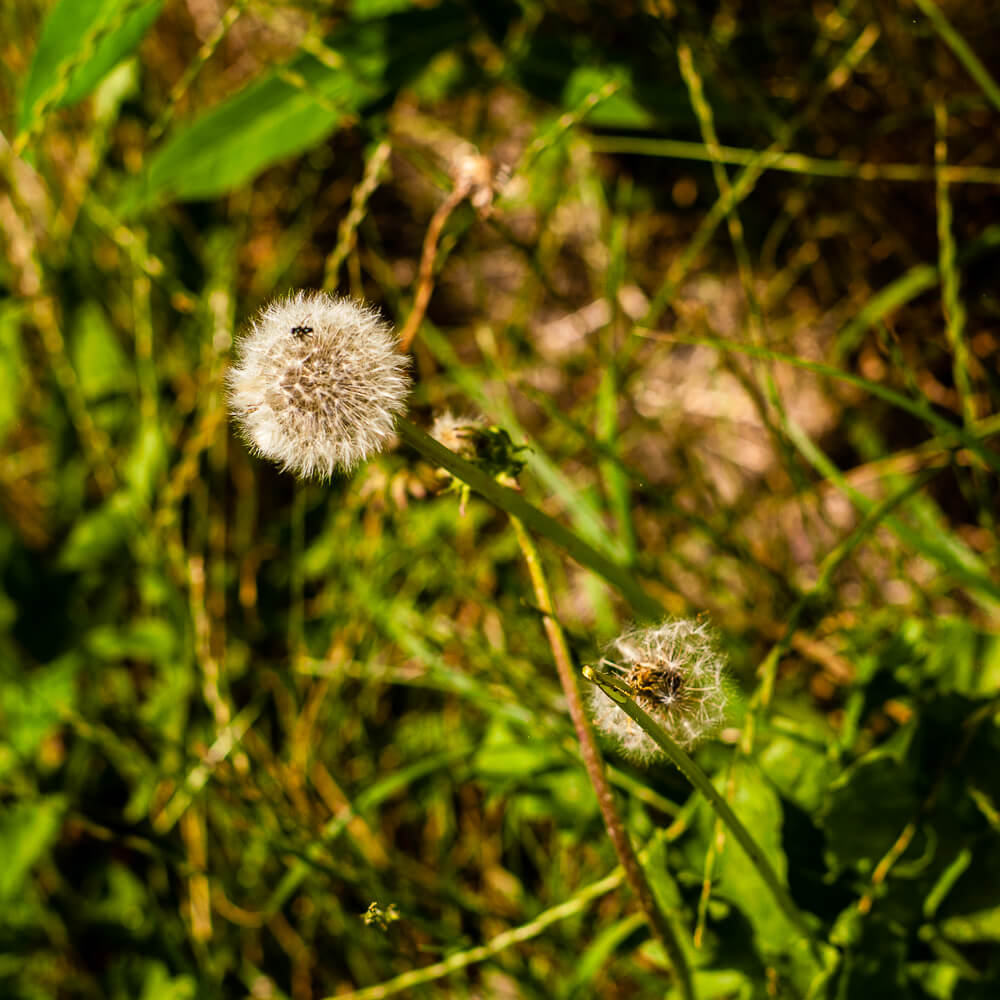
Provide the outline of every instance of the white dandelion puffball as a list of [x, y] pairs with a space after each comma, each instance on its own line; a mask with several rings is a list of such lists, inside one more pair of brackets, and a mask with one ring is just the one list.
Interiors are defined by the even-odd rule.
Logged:
[[[719, 647], [716, 635], [709, 622], [690, 619], [667, 620], [658, 626], [626, 632], [612, 643], [602, 667], [617, 675], [630, 691], [637, 704], [660, 724], [670, 737], [685, 749], [719, 730], [724, 721], [728, 698], [725, 673], [725, 656]], [[618, 743], [625, 755], [638, 760], [648, 760], [663, 755], [652, 738], [598, 687], [593, 686], [590, 697], [595, 726]]]
[[393, 434], [396, 416], [403, 411], [410, 382], [407, 372], [408, 359], [396, 351], [396, 335], [373, 307], [325, 293], [300, 291], [264, 307], [237, 342], [237, 360], [228, 373], [229, 405], [240, 431], [253, 450], [301, 478], [329, 478], [337, 468], [348, 470], [384, 448]]

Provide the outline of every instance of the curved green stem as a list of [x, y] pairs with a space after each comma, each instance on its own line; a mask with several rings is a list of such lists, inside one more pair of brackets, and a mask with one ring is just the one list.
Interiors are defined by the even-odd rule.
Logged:
[[819, 965], [823, 965], [820, 949], [801, 912], [759, 845], [705, 773], [685, 751], [668, 735], [658, 723], [636, 703], [627, 687], [609, 673], [588, 666], [583, 669], [584, 676], [596, 684], [613, 700], [653, 739], [668, 758], [703, 796], [743, 849], [771, 893], [776, 903], [805, 939], [812, 955]]
[[641, 618], [656, 619], [663, 616], [663, 607], [639, 585], [631, 572], [600, 553], [581, 538], [528, 502], [522, 494], [499, 483], [475, 465], [445, 447], [403, 417], [397, 421], [397, 431], [402, 439], [434, 465], [442, 467], [507, 514], [518, 519], [528, 528], [561, 548], [578, 563], [598, 574], [621, 593]]

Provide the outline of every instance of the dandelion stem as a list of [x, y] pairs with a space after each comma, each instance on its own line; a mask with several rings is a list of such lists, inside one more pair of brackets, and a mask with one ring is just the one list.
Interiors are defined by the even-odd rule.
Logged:
[[663, 607], [639, 585], [631, 572], [603, 555], [574, 533], [527, 501], [522, 494], [501, 484], [478, 467], [442, 445], [404, 418], [399, 418], [396, 425], [397, 432], [404, 441], [436, 466], [442, 467], [505, 513], [520, 520], [530, 530], [548, 539], [563, 550], [578, 563], [602, 577], [622, 594], [639, 616], [650, 619], [662, 617]]
[[435, 212], [428, 227], [425, 237], [418, 277], [418, 286], [411, 311], [400, 334], [400, 351], [405, 352], [409, 349], [423, 319], [433, 290], [434, 282], [434, 262], [439, 239], [445, 223], [450, 215], [467, 196], [469, 192], [468, 186], [460, 184], [448, 196]]
[[694, 1000], [695, 995], [690, 968], [674, 927], [659, 907], [622, 821], [579, 690], [569, 648], [561, 626], [556, 618], [547, 581], [537, 547], [522, 522], [511, 513], [510, 517], [531, 577], [537, 603], [543, 614], [543, 623], [580, 746], [581, 756], [597, 798], [603, 820], [628, 882], [653, 932], [663, 946], [685, 1000]]
[[585, 677], [595, 683], [647, 732], [671, 761], [684, 775], [696, 790], [700, 792], [743, 849], [751, 863], [760, 875], [779, 907], [803, 936], [814, 959], [822, 965], [822, 958], [819, 947], [799, 909], [759, 845], [705, 773], [695, 762], [663, 729], [660, 725], [634, 701], [628, 688], [610, 673], [588, 666], [583, 671]]

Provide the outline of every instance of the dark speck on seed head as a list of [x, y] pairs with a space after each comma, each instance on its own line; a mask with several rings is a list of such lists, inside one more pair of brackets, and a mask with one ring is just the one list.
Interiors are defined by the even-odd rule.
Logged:
[[291, 328], [291, 334], [297, 337], [301, 337], [313, 333], [313, 327], [300, 325]]

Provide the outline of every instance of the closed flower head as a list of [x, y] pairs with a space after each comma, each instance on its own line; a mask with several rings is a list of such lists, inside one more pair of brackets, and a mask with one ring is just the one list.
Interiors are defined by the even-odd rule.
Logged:
[[243, 436], [256, 452], [301, 477], [329, 478], [337, 468], [348, 470], [384, 448], [393, 434], [396, 417], [404, 408], [410, 380], [405, 372], [409, 361], [397, 352], [395, 334], [372, 307], [324, 293], [301, 291], [265, 306], [237, 343], [237, 361], [228, 374], [230, 408]]
[[[667, 621], [656, 627], [629, 631], [614, 641], [602, 666], [618, 675], [631, 692], [637, 704], [659, 724], [673, 740], [686, 749], [719, 729], [724, 721], [727, 698], [724, 654], [720, 651], [714, 631], [707, 622], [689, 619]], [[591, 701], [596, 727], [618, 742], [626, 755], [642, 760], [656, 757], [660, 752], [651, 737], [596, 685], [592, 690]]]

